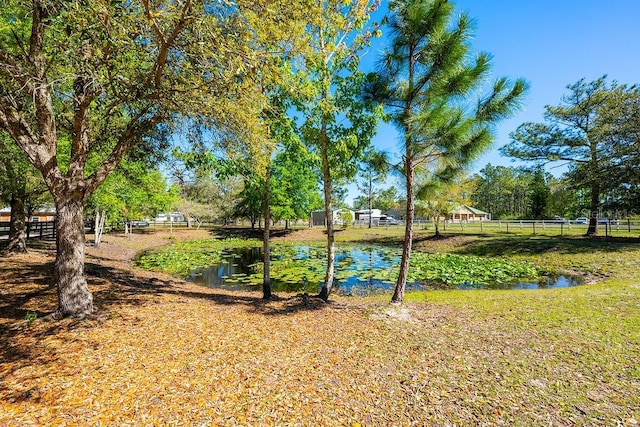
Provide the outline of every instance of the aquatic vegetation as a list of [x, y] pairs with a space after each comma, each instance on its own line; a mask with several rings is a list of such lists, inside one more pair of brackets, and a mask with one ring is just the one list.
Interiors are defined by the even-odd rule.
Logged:
[[260, 246], [260, 241], [252, 239], [224, 239], [220, 240], [214, 239], [205, 239], [203, 240], [197, 240], [178, 242], [141, 254], [136, 260], [136, 264], [144, 269], [160, 271], [174, 275], [185, 276], [195, 269], [210, 266], [221, 262], [225, 256], [225, 251], [230, 248], [251, 247]]
[[535, 279], [540, 276], [534, 264], [527, 262], [459, 255], [449, 254], [435, 254], [415, 253], [411, 260], [408, 280], [413, 281], [439, 282], [453, 287], [463, 285], [468, 286], [481, 286], [497, 285], [512, 282], [516, 279]]
[[[138, 265], [147, 269], [156, 269], [172, 274], [181, 275], [212, 286], [245, 284], [248, 289], [262, 283], [262, 257], [259, 248], [260, 242], [256, 240], [227, 239], [223, 240], [203, 240], [179, 243], [142, 255], [138, 260]], [[535, 280], [540, 276], [533, 263], [474, 256], [447, 254], [432, 254], [416, 252], [410, 263], [408, 280], [416, 290], [431, 287], [441, 288], [498, 287], [523, 279]], [[400, 254], [400, 249], [382, 246], [349, 244], [338, 246], [336, 253], [336, 280], [341, 291], [350, 293], [352, 288], [389, 288], [396, 280]], [[277, 290], [304, 290], [315, 291], [316, 286], [324, 279], [326, 250], [324, 246], [299, 244], [273, 244], [272, 249], [271, 277]]]

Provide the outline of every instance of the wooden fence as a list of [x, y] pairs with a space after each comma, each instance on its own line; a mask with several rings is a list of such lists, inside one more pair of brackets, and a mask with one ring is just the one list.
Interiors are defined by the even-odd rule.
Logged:
[[[34, 238], [55, 237], [56, 223], [55, 221], [45, 221], [41, 222], [25, 222], [26, 228], [27, 239]], [[0, 222], [0, 236], [8, 236], [10, 227], [10, 222]]]

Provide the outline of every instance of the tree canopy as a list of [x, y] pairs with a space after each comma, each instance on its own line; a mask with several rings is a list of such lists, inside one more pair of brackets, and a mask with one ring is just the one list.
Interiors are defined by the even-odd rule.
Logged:
[[567, 87], [568, 93], [562, 97], [560, 106], [546, 106], [543, 123], [523, 123], [511, 136], [511, 142], [501, 149], [504, 154], [520, 159], [538, 163], [563, 162], [569, 165], [568, 177], [576, 190], [584, 188], [590, 192], [589, 212], [590, 222], [587, 235], [597, 235], [598, 218], [601, 214], [602, 199], [607, 190], [621, 201], [638, 192], [638, 172], [631, 164], [638, 161], [638, 113], [637, 108], [640, 103], [640, 92], [637, 87], [607, 82], [606, 77], [602, 77], [589, 83], [583, 79]]
[[[189, 0], [151, 2], [147, 0], [104, 2], [7, 0], [1, 9], [0, 44], [0, 127], [7, 132], [41, 174], [54, 199], [57, 212], [57, 252], [54, 279], [59, 291], [59, 306], [55, 315], [85, 315], [94, 309], [83, 271], [84, 236], [82, 210], [89, 197], [115, 169], [130, 149], [153, 141], [152, 134], [163, 126], [170, 126], [176, 117], [196, 116], [213, 123], [215, 128], [230, 135], [242, 134], [250, 148], [264, 133], [258, 119], [265, 95], [255, 87], [252, 70], [270, 54], [261, 48], [271, 44], [273, 38], [287, 43], [301, 33], [287, 23], [302, 23], [305, 9], [301, 2], [281, 1], [196, 2]], [[60, 156], [59, 142], [66, 138], [70, 143], [69, 157]]]

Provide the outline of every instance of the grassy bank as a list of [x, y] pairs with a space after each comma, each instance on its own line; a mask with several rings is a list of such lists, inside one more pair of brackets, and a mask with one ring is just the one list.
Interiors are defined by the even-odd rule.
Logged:
[[[273, 301], [263, 302], [257, 294], [204, 289], [160, 273], [142, 271], [132, 266], [133, 253], [181, 238], [201, 238], [205, 236], [160, 235], [155, 231], [129, 239], [108, 235], [103, 249], [88, 249], [87, 272], [91, 289], [102, 314], [82, 323], [69, 319], [55, 323], [28, 320], [55, 308], [55, 290], [50, 287], [51, 249], [32, 250], [30, 255], [0, 259], [0, 331], [3, 345], [0, 355], [0, 425], [533, 425], [637, 425], [640, 420], [640, 292], [640, 245], [634, 240], [589, 240], [578, 238], [451, 235], [440, 240], [418, 233], [415, 249], [531, 261], [546, 268], [587, 274], [589, 284], [575, 288], [525, 291], [437, 291], [408, 294], [404, 307], [389, 307], [387, 298], [333, 297], [329, 305], [301, 296], [283, 294]], [[389, 245], [399, 245], [402, 231], [357, 229], [338, 233], [342, 241], [372, 241]], [[275, 238], [293, 241], [322, 240], [322, 231], [305, 230]], [[245, 231], [214, 231], [209, 235], [242, 237]]]

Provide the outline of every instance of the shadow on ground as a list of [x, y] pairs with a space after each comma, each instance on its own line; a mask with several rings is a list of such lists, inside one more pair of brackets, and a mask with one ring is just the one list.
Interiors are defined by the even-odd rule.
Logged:
[[250, 295], [246, 292], [224, 291], [202, 287], [202, 291], [197, 291], [198, 286], [183, 287], [176, 286], [172, 280], [165, 280], [155, 277], [147, 278], [133, 277], [129, 271], [88, 263], [85, 267], [89, 284], [95, 285], [93, 294], [96, 305], [103, 307], [123, 305], [140, 305], [149, 303], [155, 296], [172, 295], [204, 300], [221, 305], [241, 305], [253, 312], [268, 315], [279, 315], [292, 313], [302, 310], [318, 310], [328, 305], [314, 297], [299, 295], [283, 297], [274, 296], [271, 300], [265, 300], [261, 298], [261, 294]]
[[636, 238], [602, 237], [560, 237], [538, 236], [506, 236], [484, 235], [479, 239], [467, 240], [454, 247], [454, 252], [459, 254], [483, 256], [522, 255], [553, 253], [572, 254], [590, 253], [595, 251], [612, 252], [620, 252], [640, 248], [640, 239]]
[[[330, 307], [339, 308], [339, 304], [332, 302], [326, 303], [315, 297], [302, 294], [282, 297], [275, 296], [270, 300], [261, 299], [261, 292], [254, 295], [244, 292], [234, 292], [203, 288], [200, 292], [197, 286], [181, 286], [170, 279], [163, 279], [156, 277], [140, 277], [125, 269], [115, 268], [101, 265], [88, 259], [85, 265], [87, 281], [92, 291], [95, 306], [98, 311], [117, 312], [119, 306], [140, 306], [157, 302], [164, 296], [173, 296], [207, 301], [213, 304], [231, 306], [242, 306], [249, 312], [261, 315], [272, 316], [287, 315], [302, 311], [315, 311]], [[17, 337], [28, 337], [37, 341], [61, 328], [76, 327], [79, 322], [70, 319], [48, 323], [46, 327], [30, 328], [31, 322], [34, 318], [41, 319], [50, 313], [46, 309], [54, 310], [56, 306], [56, 290], [52, 284], [53, 262], [28, 264], [18, 268], [0, 268], [0, 275], [2, 283], [0, 290], [0, 340], [3, 344], [0, 349], [0, 364], [27, 357], [34, 357], [38, 347], [26, 347], [15, 342]], [[32, 307], [42, 307], [46, 310], [33, 310]]]
[[[256, 239], [261, 240], [263, 237], [264, 230], [256, 228], [255, 229], [247, 228], [235, 228], [232, 227], [228, 228], [216, 228], [211, 230], [210, 233], [213, 237], [224, 238]], [[277, 229], [270, 230], [270, 236], [274, 238], [280, 237], [284, 237], [291, 234], [294, 230], [288, 229]]]

